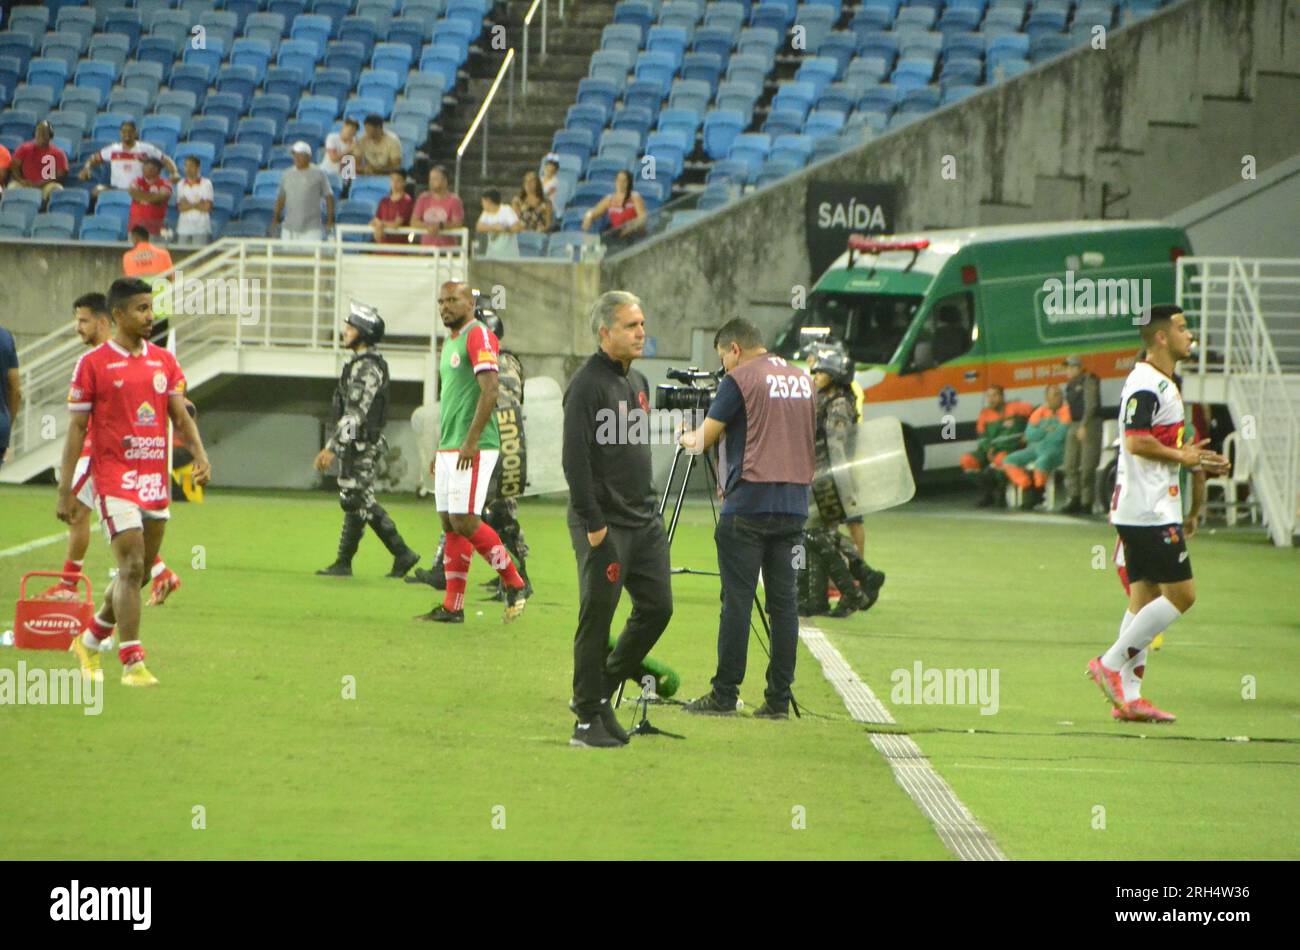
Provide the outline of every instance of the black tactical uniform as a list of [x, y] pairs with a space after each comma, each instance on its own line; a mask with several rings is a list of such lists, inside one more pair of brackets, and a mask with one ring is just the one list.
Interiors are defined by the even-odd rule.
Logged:
[[344, 518], [336, 562], [318, 574], [347, 576], [351, 574], [351, 563], [368, 523], [395, 559], [390, 577], [403, 577], [419, 560], [419, 556], [407, 546], [387, 512], [376, 500], [373, 487], [379, 460], [386, 446], [382, 433], [386, 420], [389, 385], [389, 373], [386, 361], [373, 347], [383, 338], [384, 322], [373, 309], [354, 303], [347, 322], [359, 331], [353, 355], [344, 366], [332, 402], [332, 433], [325, 447], [337, 455], [340, 461], [339, 496]]

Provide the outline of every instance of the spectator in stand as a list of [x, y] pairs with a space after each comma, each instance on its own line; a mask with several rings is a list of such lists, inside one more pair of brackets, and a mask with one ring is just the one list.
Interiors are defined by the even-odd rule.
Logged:
[[536, 172], [530, 170], [525, 173], [520, 191], [512, 203], [513, 210], [522, 225], [521, 230], [544, 233], [549, 232], [553, 221], [553, 207], [544, 192], [541, 180]]
[[496, 234], [511, 234], [523, 230], [523, 225], [512, 207], [501, 203], [501, 195], [497, 189], [488, 189], [481, 196], [482, 211], [476, 224], [477, 233]]
[[391, 229], [408, 227], [414, 206], [414, 199], [406, 192], [406, 181], [404, 173], [397, 171], [390, 174], [391, 192], [380, 201], [375, 216], [370, 223], [376, 243], [388, 243], [403, 244], [408, 242], [408, 235], [404, 233], [386, 233]]
[[1068, 501], [1061, 514], [1089, 514], [1092, 510], [1094, 498], [1094, 473], [1100, 458], [1103, 422], [1100, 405], [1100, 383], [1098, 377], [1086, 371], [1079, 356], [1071, 356], [1066, 361], [1068, 378], [1065, 395], [1071, 418], [1070, 432], [1066, 440], [1064, 466]]
[[12, 163], [12, 156], [8, 148], [0, 143], [0, 193], [2, 193], [5, 185], [7, 184], [9, 174], [9, 170]]
[[96, 193], [110, 189], [129, 191], [137, 179], [142, 176], [144, 159], [151, 157], [157, 159], [175, 179], [180, 175], [173, 161], [152, 144], [138, 139], [138, 133], [135, 121], [122, 122], [120, 129], [121, 140], [105, 147], [91, 156], [79, 173], [79, 178], [84, 181], [90, 181], [94, 169], [106, 162], [110, 163], [110, 186], [97, 186]]
[[382, 117], [377, 114], [370, 114], [364, 119], [365, 132], [358, 141], [354, 150], [357, 160], [356, 175], [384, 175], [400, 169], [402, 161], [401, 142], [396, 135], [385, 130]]
[[130, 235], [133, 242], [133, 248], [123, 254], [123, 272], [126, 277], [146, 277], [160, 274], [172, 269], [173, 263], [169, 253], [166, 249], [150, 243], [150, 232], [140, 225], [132, 228]]
[[502, 205], [500, 191], [490, 188], [481, 195], [482, 209], [475, 228], [477, 233], [488, 235], [484, 256], [500, 258], [518, 256], [518, 247], [514, 235], [524, 228], [511, 205]]
[[326, 175], [319, 167], [312, 165], [312, 148], [304, 141], [297, 141], [291, 149], [294, 166], [284, 171], [268, 233], [273, 236], [275, 228], [283, 220], [281, 239], [297, 241], [320, 241], [323, 237], [321, 226], [321, 203], [326, 205], [326, 233], [334, 227], [334, 196]]
[[457, 243], [457, 239], [446, 232], [463, 227], [464, 221], [464, 211], [459, 197], [450, 191], [445, 170], [442, 166], [434, 166], [428, 173], [428, 190], [420, 195], [416, 201], [411, 222], [413, 227], [424, 227], [428, 232], [422, 236], [421, 243], [426, 245], [449, 246]]
[[345, 156], [354, 155], [358, 145], [357, 136], [360, 124], [353, 118], [344, 119], [341, 132], [332, 132], [327, 136], [324, 148], [325, 154], [320, 163], [320, 168], [328, 174], [342, 175], [342, 163]]
[[168, 205], [172, 200], [173, 187], [170, 181], [161, 175], [161, 163], [156, 157], [148, 156], [142, 161], [142, 175], [135, 179], [128, 191], [132, 199], [127, 228], [143, 227], [152, 235], [159, 235], [164, 225]]
[[199, 159], [194, 156], [187, 156], [184, 161], [185, 169], [184, 179], [175, 186], [176, 205], [178, 210], [176, 232], [178, 245], [201, 245], [207, 243], [211, 236], [211, 213], [214, 197], [212, 181], [201, 176]]
[[1070, 422], [1070, 412], [1059, 385], [1050, 383], [1045, 390], [1045, 404], [1037, 408], [1030, 417], [1024, 435], [1026, 447], [1010, 453], [1003, 459], [1002, 470], [1006, 478], [1021, 489], [1021, 509], [1032, 510], [1042, 502], [1045, 487], [1054, 470], [1060, 467], [1064, 458], [1066, 441]]
[[960, 466], [969, 478], [981, 486], [983, 491], [978, 507], [1005, 506], [1005, 497], [1001, 491], [1002, 475], [1000, 468], [1007, 454], [1021, 447], [1024, 430], [1033, 407], [1027, 402], [1006, 403], [1003, 388], [995, 384], [986, 389], [986, 406], [980, 413], [977, 420], [978, 443], [974, 451], [961, 456]]
[[543, 194], [554, 206], [558, 207], [559, 190], [560, 182], [558, 175], [560, 169], [559, 156], [555, 153], [548, 153], [543, 160], [541, 168], [541, 183]]
[[607, 243], [614, 245], [625, 245], [631, 242], [636, 233], [644, 227], [646, 216], [644, 200], [634, 189], [632, 174], [624, 169], [616, 175], [613, 192], [584, 214], [582, 225], [584, 231], [589, 229], [596, 220], [603, 216], [608, 217], [608, 232]]
[[43, 202], [47, 202], [54, 191], [62, 190], [62, 183], [69, 169], [68, 157], [60, 148], [52, 143], [53, 129], [49, 121], [41, 121], [36, 125], [33, 139], [20, 145], [13, 153], [10, 168], [10, 188], [29, 187], [41, 189]]

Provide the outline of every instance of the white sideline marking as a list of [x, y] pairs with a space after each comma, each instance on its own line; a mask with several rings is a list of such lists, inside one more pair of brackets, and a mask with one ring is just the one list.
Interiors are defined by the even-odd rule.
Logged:
[[15, 556], [67, 539], [67, 531], [37, 539], [8, 549], [0, 550], [0, 558]]
[[[871, 741], [890, 766], [896, 780], [934, 827], [946, 847], [962, 860], [1008, 860], [987, 831], [957, 797], [952, 789], [934, 770], [927, 757], [907, 734], [872, 733]], [[895, 720], [820, 629], [800, 623], [800, 637], [821, 666], [823, 674], [843, 700], [853, 719], [862, 723], [894, 724]]]

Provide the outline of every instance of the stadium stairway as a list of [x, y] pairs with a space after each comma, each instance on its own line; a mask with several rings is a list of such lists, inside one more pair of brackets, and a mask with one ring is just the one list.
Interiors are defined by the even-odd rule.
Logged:
[[[506, 91], [502, 88], [490, 113], [487, 175], [481, 174], [481, 129], [462, 160], [460, 195], [470, 222], [477, 219], [480, 194], [490, 188], [497, 188], [506, 202], [518, 192], [524, 171], [538, 168], [556, 129], [563, 127], [566, 110], [573, 103], [579, 81], [586, 76], [592, 52], [599, 47], [602, 28], [612, 21], [614, 0], [575, 0], [566, 6], [564, 20], [559, 19], [558, 4], [551, 2], [548, 33], [548, 55], [541, 59], [539, 30], [535, 22], [530, 39], [529, 95], [525, 98], [516, 91], [513, 126], [506, 124]], [[468, 87], [454, 116], [445, 118], [443, 130], [430, 145], [430, 164], [443, 164], [451, 173], [455, 166], [456, 150], [487, 95], [503, 53], [484, 56], [484, 65], [470, 77]], [[523, 21], [532, 0], [510, 0], [507, 13], [507, 34], [518, 55], [522, 47]], [[422, 182], [429, 165], [416, 163], [416, 178]], [[517, 59], [512, 72], [521, 66]]]

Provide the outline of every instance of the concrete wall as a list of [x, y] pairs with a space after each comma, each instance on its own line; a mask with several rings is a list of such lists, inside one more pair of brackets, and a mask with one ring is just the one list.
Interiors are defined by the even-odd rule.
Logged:
[[[803, 231], [806, 192], [811, 182], [883, 182], [899, 187], [898, 230], [1099, 217], [1161, 217], [1241, 181], [1242, 157], [1251, 154], [1263, 170], [1300, 152], [1300, 123], [1295, 122], [1295, 103], [1300, 100], [1300, 4], [1291, 0], [1184, 0], [1134, 27], [1109, 33], [1104, 50], [1086, 47], [747, 197], [718, 213], [603, 262], [602, 287], [630, 290], [648, 300], [648, 321], [661, 336], [660, 355], [688, 355], [692, 328], [715, 327], [728, 316], [756, 312], [766, 324], [778, 319], [794, 285], [813, 282]], [[955, 160], [956, 180], [944, 178], [945, 157]]]
[[[6, 301], [0, 324], [13, 332], [19, 349], [61, 326], [71, 328], [73, 301], [85, 293], [95, 291], [106, 292], [113, 281], [122, 276], [122, 256], [129, 248], [128, 244], [69, 244], [45, 241], [2, 240], [0, 244], [0, 273], [6, 274]], [[174, 262], [179, 263], [192, 252], [171, 248]]]
[[1257, 180], [1240, 183], [1170, 216], [1170, 223], [1187, 228], [1195, 254], [1206, 256], [1231, 256], [1300, 259], [1300, 154], [1261, 173]]

